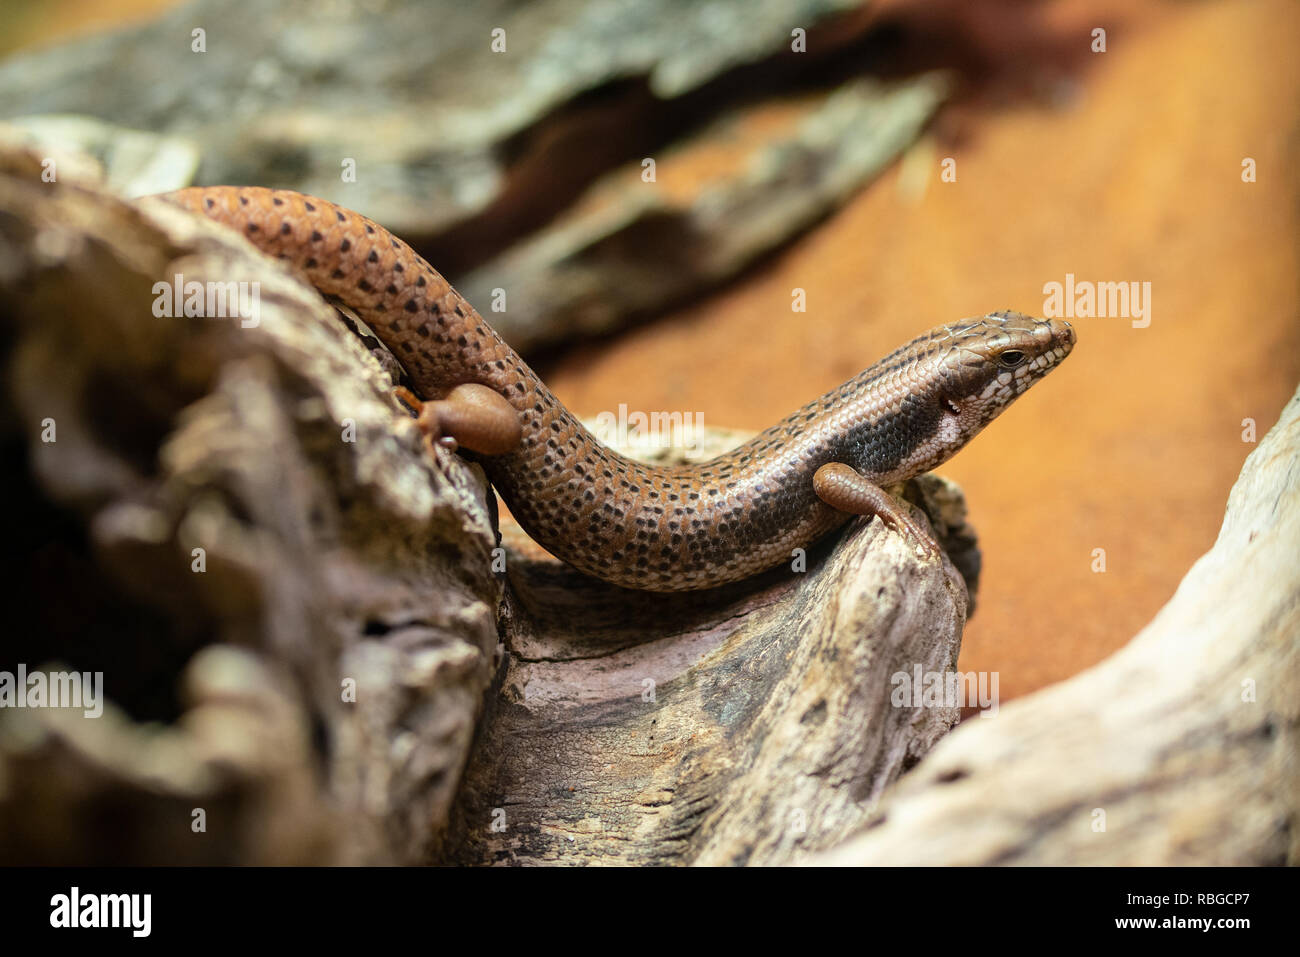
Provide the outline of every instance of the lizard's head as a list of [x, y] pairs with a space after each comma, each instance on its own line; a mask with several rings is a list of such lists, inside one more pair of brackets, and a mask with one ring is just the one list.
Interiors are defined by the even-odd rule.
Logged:
[[1073, 328], [1062, 320], [1041, 320], [1006, 310], [936, 328], [896, 351], [865, 372], [877, 401], [890, 409], [859, 436], [861, 448], [851, 464], [886, 484], [930, 470], [954, 455], [995, 417], [1068, 355], [1076, 340]]
[[1002, 311], [937, 330], [937, 371], [943, 384], [940, 397], [941, 413], [952, 417], [968, 439], [985, 426], [1013, 401], [1064, 359], [1074, 347], [1076, 336], [1070, 323], [1057, 319], [1037, 319], [1012, 311]]

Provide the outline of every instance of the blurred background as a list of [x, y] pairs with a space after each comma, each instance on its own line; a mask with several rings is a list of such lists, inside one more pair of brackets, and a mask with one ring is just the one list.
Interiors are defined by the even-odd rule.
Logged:
[[[1250, 450], [1247, 419], [1262, 438], [1300, 379], [1298, 200], [1300, 8], [1291, 0], [950, 0], [625, 0], [510, 2], [3, 0], [0, 44], [0, 120], [90, 151], [123, 194], [141, 195], [189, 184], [254, 184], [310, 191], [367, 214], [405, 237], [477, 305], [579, 415], [617, 408], [698, 412], [709, 425], [762, 429], [929, 327], [1005, 307], [1042, 315], [1047, 282], [1150, 282], [1150, 325], [1138, 329], [1126, 318], [1076, 318], [1079, 343], [1069, 361], [941, 471], [963, 485], [985, 557], [977, 611], [966, 632], [960, 669], [998, 672], [1004, 701], [1069, 676], [1110, 654], [1149, 621], [1216, 536], [1229, 490]], [[506, 313], [487, 311], [495, 288], [509, 291]]]

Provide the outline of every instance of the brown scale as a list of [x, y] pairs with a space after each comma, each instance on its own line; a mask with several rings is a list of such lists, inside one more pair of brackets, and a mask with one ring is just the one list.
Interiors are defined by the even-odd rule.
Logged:
[[588, 574], [622, 586], [659, 591], [695, 590], [739, 580], [782, 562], [855, 514], [877, 515], [933, 556], [938, 551], [929, 534], [880, 489], [944, 462], [1014, 399], [1068, 354], [1076, 338], [1068, 323], [1001, 312], [932, 330], [728, 454], [699, 465], [655, 468], [603, 448], [487, 323], [430, 265], [381, 226], [354, 212], [297, 192], [248, 187], [182, 189], [167, 198], [237, 229], [262, 250], [293, 265], [315, 287], [352, 307], [403, 364], [426, 405], [420, 421], [436, 440], [455, 440], [478, 460], [522, 527], [549, 551]]

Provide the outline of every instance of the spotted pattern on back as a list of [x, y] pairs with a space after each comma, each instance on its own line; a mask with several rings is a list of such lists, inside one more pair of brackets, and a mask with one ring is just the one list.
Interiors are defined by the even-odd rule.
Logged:
[[[826, 462], [843, 461], [878, 483], [894, 482], [933, 467], [954, 453], [1006, 405], [1066, 355], [1074, 339], [1052, 324], [1007, 312], [934, 329], [732, 451], [703, 464], [674, 467], [651, 466], [628, 459], [605, 447], [578, 422], [525, 363], [435, 269], [383, 227], [352, 211], [297, 192], [248, 187], [182, 189], [168, 198], [239, 230], [260, 249], [290, 264], [318, 289], [350, 305], [402, 363], [422, 398], [441, 398], [457, 383], [485, 383], [505, 397], [521, 417], [522, 441], [517, 451], [496, 457], [476, 456], [523, 529], [553, 554], [585, 572], [618, 585], [660, 591], [693, 590], [742, 579], [783, 561], [850, 517], [825, 505], [813, 491], [812, 475]], [[1028, 375], [999, 369], [994, 353], [1012, 346], [1032, 355]]]

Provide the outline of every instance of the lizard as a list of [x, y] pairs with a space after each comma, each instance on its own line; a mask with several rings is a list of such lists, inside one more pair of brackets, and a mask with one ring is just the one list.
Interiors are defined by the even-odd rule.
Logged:
[[923, 557], [937, 558], [939, 545], [885, 488], [935, 468], [958, 451], [1018, 397], [1066, 358], [1077, 340], [1071, 324], [1005, 310], [933, 328], [731, 451], [704, 463], [669, 466], [645, 464], [621, 455], [600, 443], [471, 305], [422, 257], [377, 222], [325, 200], [288, 190], [222, 186], [187, 188], [163, 197], [237, 230], [267, 254], [285, 261], [316, 288], [351, 307], [405, 367], [418, 394], [418, 420], [428, 439], [477, 460], [523, 529], [548, 551], [586, 574], [623, 587], [659, 592], [699, 590], [737, 581], [767, 570], [856, 516], [874, 516], [911, 541]]

